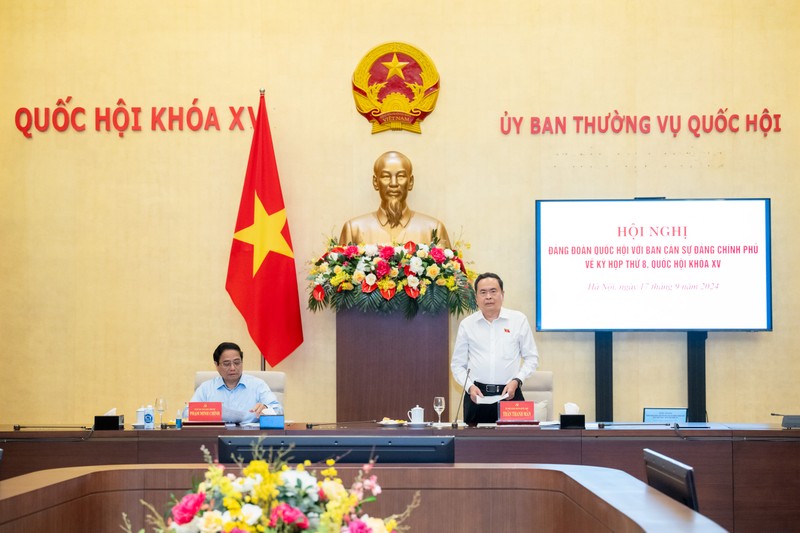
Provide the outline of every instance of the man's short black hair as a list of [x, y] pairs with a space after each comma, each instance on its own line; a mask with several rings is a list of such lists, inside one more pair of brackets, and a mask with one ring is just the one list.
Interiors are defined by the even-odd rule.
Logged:
[[497, 274], [490, 272], [486, 272], [479, 275], [476, 279], [474, 283], [474, 288], [477, 293], [478, 283], [482, 280], [488, 278], [496, 279], [498, 281], [501, 291], [503, 291], [503, 282], [501, 278]]
[[239, 352], [241, 358], [243, 359], [243, 353], [241, 349], [237, 344], [230, 342], [223, 342], [216, 348], [213, 354], [213, 357], [215, 364], [219, 365], [219, 360], [222, 353], [227, 350], [235, 350]]

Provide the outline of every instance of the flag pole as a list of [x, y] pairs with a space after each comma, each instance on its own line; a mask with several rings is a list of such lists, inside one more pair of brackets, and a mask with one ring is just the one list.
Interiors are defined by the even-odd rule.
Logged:
[[[262, 352], [260, 359], [260, 369], [262, 372], [266, 370], [266, 362], [264, 356]], [[260, 88], [259, 90], [260, 96], [264, 97], [265, 93], [265, 88]]]

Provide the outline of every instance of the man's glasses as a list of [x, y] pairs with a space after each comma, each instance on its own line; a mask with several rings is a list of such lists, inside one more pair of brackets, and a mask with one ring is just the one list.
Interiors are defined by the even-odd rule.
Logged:
[[219, 364], [225, 368], [238, 367], [239, 367], [243, 364], [241, 359], [237, 360], [225, 361]]

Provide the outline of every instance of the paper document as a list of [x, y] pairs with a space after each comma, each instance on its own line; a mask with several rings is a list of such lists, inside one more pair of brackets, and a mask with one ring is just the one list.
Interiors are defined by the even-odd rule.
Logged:
[[476, 404], [491, 404], [496, 403], [508, 397], [507, 393], [500, 396], [486, 396], [480, 397], [480, 396], [476, 398]]
[[222, 411], [222, 420], [228, 423], [235, 423], [250, 422], [257, 418], [254, 413], [250, 412], [245, 412], [232, 409], [223, 406]]

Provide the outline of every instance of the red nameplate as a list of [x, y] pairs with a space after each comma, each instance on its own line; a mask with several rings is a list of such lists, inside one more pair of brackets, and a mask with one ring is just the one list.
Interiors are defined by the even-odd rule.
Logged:
[[192, 422], [222, 422], [222, 402], [189, 402], [188, 409], [188, 420]]
[[511, 423], [532, 422], [535, 420], [534, 413], [534, 401], [502, 401], [498, 403], [498, 423]]

